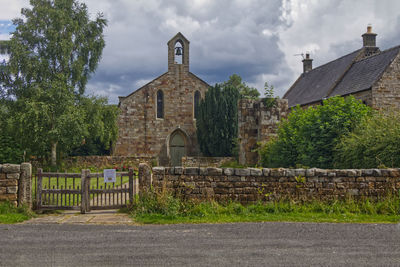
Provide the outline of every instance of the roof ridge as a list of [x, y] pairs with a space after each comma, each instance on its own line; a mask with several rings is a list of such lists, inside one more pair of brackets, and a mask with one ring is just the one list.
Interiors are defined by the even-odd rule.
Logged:
[[314, 68], [308, 72], [306, 74], [313, 71], [314, 70], [318, 69], [333, 62], [338, 61], [338, 60], [348, 56], [354, 53], [358, 52], [362, 50], [362, 48], [360, 49], [358, 49], [350, 53], [335, 59], [330, 61], [315, 68]]
[[387, 49], [371, 55], [364, 57], [363, 57], [360, 59], [355, 62], [360, 62], [370, 58], [384, 54], [390, 52], [392, 50], [399, 49], [400, 47], [400, 45], [398, 45]]
[[169, 73], [167, 72], [169, 71], [166, 72], [162, 74], [150, 81], [140, 87], [126, 96], [118, 96], [120, 99], [120, 97], [124, 99], [129, 97], [136, 93], [142, 89], [147, 86], [155, 80], [156, 80]]

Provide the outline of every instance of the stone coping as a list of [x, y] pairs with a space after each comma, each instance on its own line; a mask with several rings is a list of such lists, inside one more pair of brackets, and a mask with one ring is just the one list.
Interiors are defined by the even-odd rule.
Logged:
[[225, 168], [203, 167], [153, 167], [152, 170], [154, 175], [186, 175], [217, 176], [221, 175], [230, 176], [256, 176], [279, 177], [294, 177], [298, 176], [305, 177], [363, 177], [361, 176], [370, 177], [400, 177], [400, 168], [380, 169], [321, 169], [317, 168], [303, 169], [275, 168], [247, 168], [243, 169], [237, 168]]
[[20, 165], [16, 164], [11, 164], [5, 163], [7, 164], [0, 164], [0, 172], [5, 173], [20, 173], [21, 169]]

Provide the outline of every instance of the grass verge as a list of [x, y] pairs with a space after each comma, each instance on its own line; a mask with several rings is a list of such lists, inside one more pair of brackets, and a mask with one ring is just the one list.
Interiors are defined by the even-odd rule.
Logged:
[[25, 206], [21, 207], [15, 207], [11, 204], [8, 202], [0, 202], [0, 224], [10, 224], [15, 223], [22, 222], [31, 218], [35, 216], [34, 213]]
[[265, 202], [260, 202], [246, 206], [236, 202], [219, 203], [212, 201], [207, 202], [185, 201], [166, 193], [158, 193], [150, 192], [140, 196], [128, 211], [136, 222], [147, 224], [201, 223], [222, 223], [245, 222], [279, 221], [292, 222], [322, 222], [345, 223], [397, 223], [400, 219], [400, 213], [399, 208], [400, 202], [398, 196], [387, 196], [385, 199], [378, 202], [370, 202], [369, 200], [357, 201], [350, 199], [343, 201], [319, 202], [321, 201], [304, 202], [287, 201]]

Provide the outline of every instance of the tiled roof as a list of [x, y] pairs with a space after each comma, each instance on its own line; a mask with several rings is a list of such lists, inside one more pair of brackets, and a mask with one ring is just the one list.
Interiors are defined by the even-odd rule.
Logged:
[[378, 80], [389, 65], [399, 52], [400, 46], [398, 46], [375, 55], [366, 58], [354, 63], [346, 74], [340, 82], [334, 89], [330, 95], [330, 96], [341, 95], [345, 95], [371, 88], [374, 82]]
[[363, 51], [357, 50], [352, 53], [337, 59], [301, 75], [298, 79], [286, 93], [283, 98], [287, 98], [290, 107], [298, 104], [302, 105], [317, 102], [328, 97], [338, 95], [345, 95], [368, 89], [380, 78], [384, 71], [400, 51], [400, 46], [398, 46], [357, 61], [357, 56]]
[[303, 73], [287, 92], [283, 97], [284, 98], [288, 99], [289, 106], [294, 106], [298, 104], [306, 104], [318, 101], [326, 97], [335, 83], [339, 80], [349, 67], [361, 50], [358, 50], [314, 69], [306, 73]]

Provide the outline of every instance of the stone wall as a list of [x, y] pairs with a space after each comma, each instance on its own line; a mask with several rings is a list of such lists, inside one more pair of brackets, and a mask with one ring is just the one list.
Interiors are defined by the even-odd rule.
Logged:
[[64, 160], [66, 169], [73, 167], [78, 168], [96, 168], [100, 170], [107, 168], [123, 168], [125, 165], [125, 170], [129, 167], [138, 168], [140, 163], [146, 163], [150, 166], [157, 165], [157, 158], [153, 157], [117, 156], [79, 156], [75, 157], [68, 158]]
[[8, 201], [16, 206], [24, 204], [31, 206], [32, 202], [31, 195], [31, 186], [32, 168], [30, 163], [24, 163], [20, 165], [10, 164], [6, 164], [0, 165], [0, 201]]
[[253, 168], [243, 169], [221, 168], [199, 168], [195, 167], [187, 168], [177, 167], [173, 168], [163, 167], [153, 167], [152, 185], [158, 191], [166, 189], [187, 199], [197, 199], [201, 200], [212, 199], [217, 201], [232, 200], [249, 203], [259, 200], [276, 200], [288, 198], [306, 200], [325, 200], [343, 199], [350, 196], [356, 199], [367, 198], [374, 200], [385, 197], [389, 194], [397, 194], [400, 187], [400, 169], [368, 169], [358, 170], [354, 169], [342, 170], [304, 169], [261, 169]]
[[185, 167], [219, 167], [223, 164], [229, 162], [235, 161], [235, 158], [231, 157], [183, 157], [182, 160], [182, 166]]
[[248, 99], [240, 99], [238, 105], [238, 128], [239, 150], [239, 163], [246, 165], [254, 165], [258, 163], [259, 159], [258, 153], [255, 151], [258, 142], [268, 142], [272, 137], [276, 136], [277, 126], [278, 122], [283, 118], [287, 117], [288, 113], [288, 104], [287, 99], [277, 99], [276, 105], [274, 107], [270, 108], [265, 105], [265, 99], [252, 100]]
[[400, 110], [400, 52], [386, 70], [380, 79], [373, 85], [372, 90], [372, 107], [376, 109], [384, 109], [391, 108], [395, 110]]
[[372, 91], [370, 90], [366, 90], [364, 91], [357, 92], [353, 94], [352, 94], [356, 99], [360, 100], [365, 104], [371, 107], [372, 107]]

